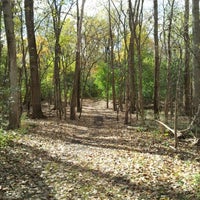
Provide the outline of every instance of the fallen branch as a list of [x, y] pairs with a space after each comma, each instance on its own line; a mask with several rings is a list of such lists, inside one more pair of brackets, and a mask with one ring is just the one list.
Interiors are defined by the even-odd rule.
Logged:
[[191, 122], [186, 129], [185, 129], [180, 132], [187, 132], [191, 130], [193, 126], [199, 115], [200, 111], [200, 105], [199, 103], [197, 111], [193, 118]]
[[[169, 126], [162, 122], [158, 120], [154, 120], [163, 126], [167, 129], [174, 134], [175, 134], [175, 130], [169, 127]], [[177, 130], [177, 136], [178, 138], [183, 136], [183, 133]]]

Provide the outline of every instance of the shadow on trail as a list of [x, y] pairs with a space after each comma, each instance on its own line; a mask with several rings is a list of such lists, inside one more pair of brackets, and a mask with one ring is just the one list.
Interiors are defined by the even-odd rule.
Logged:
[[43, 168], [42, 163], [40, 163], [40, 159], [34, 149], [31, 149], [30, 147], [13, 143], [11, 145], [6, 147], [7, 148], [0, 149], [0, 199], [3, 200], [13, 199], [17, 200], [17, 199], [21, 200], [30, 199], [42, 199], [55, 200], [52, 189], [47, 185], [41, 175]]
[[[46, 126], [41, 128], [36, 132], [37, 128], [33, 131], [34, 135], [38, 135], [44, 138], [48, 138], [52, 140], [61, 140], [67, 143], [73, 143], [102, 148], [123, 150], [137, 152], [142, 153], [146, 153], [165, 156], [164, 155], [178, 158], [182, 160], [192, 160], [196, 158], [196, 154], [186, 151], [188, 150], [184, 148], [180, 148], [176, 152], [168, 146], [164, 145], [164, 141], [154, 139], [149, 133], [133, 132], [128, 133], [129, 136], [125, 137], [120, 135], [122, 131], [128, 132], [127, 130], [123, 128], [119, 129], [111, 127], [110, 128], [103, 126], [98, 127], [88, 125], [85, 123], [74, 124], [74, 121], [72, 124], [68, 123], [64, 123], [52, 124], [54, 123], [46, 120]], [[139, 133], [141, 136], [137, 137]]]
[[[65, 187], [60, 191], [58, 187], [56, 192], [61, 192], [63, 194], [57, 194], [58, 200], [60, 195], [62, 195], [62, 199], [93, 199], [97, 198], [104, 199], [108, 199], [112, 200], [126, 198], [127, 193], [133, 198], [138, 197], [144, 199], [160, 199], [161, 195], [165, 195], [172, 199], [176, 200], [189, 199], [195, 199], [194, 194], [184, 191], [176, 190], [172, 188], [169, 182], [156, 183], [154, 188], [149, 184], [147, 179], [141, 184], [137, 184], [127, 176], [121, 175], [115, 175], [110, 172], [104, 172], [96, 169], [92, 169], [87, 166], [82, 166], [81, 163], [77, 164], [70, 162], [65, 162], [58, 158], [50, 156], [48, 152], [37, 148], [22, 144], [15, 143], [11, 149], [1, 151], [0, 158], [2, 162], [0, 171], [2, 176], [0, 184], [4, 188], [0, 190], [1, 199], [50, 199], [54, 200], [54, 192], [52, 188], [56, 182]], [[43, 170], [47, 170], [47, 165], [49, 166], [44, 178], [40, 176]], [[45, 183], [47, 178], [51, 180], [52, 186]], [[18, 149], [18, 153], [14, 151]]]

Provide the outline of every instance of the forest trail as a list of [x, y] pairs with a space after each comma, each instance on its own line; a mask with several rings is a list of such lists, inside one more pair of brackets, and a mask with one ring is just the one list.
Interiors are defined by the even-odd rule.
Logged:
[[166, 134], [161, 134], [157, 131], [150, 131], [142, 129], [129, 129], [123, 123], [123, 117], [119, 115], [119, 122], [115, 113], [110, 109], [105, 109], [106, 105], [104, 101], [87, 101], [84, 104], [82, 116], [79, 120], [75, 121], [65, 120], [58, 121], [53, 115], [45, 120], [32, 120], [28, 119], [24, 121], [24, 130], [25, 134], [21, 135], [7, 147], [0, 149], [0, 200], [18, 199], [37, 200], [35, 199], [62, 200], [88, 200], [86, 199], [119, 200], [123, 199], [130, 200], [135, 200], [139, 199], [150, 200], [167, 200], [186, 199], [196, 200], [200, 199], [200, 173], [199, 152], [187, 142], [181, 142], [178, 151], [174, 152], [168, 145], [173, 145], [173, 138]]

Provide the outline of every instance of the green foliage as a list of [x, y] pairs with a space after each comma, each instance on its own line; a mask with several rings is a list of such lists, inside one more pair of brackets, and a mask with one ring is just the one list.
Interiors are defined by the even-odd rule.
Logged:
[[14, 136], [14, 134], [8, 132], [1, 128], [0, 129], [0, 149], [2, 147], [6, 147], [4, 146], [8, 145], [9, 142], [13, 140]]
[[48, 80], [48, 77], [42, 81], [41, 84], [42, 98], [42, 100], [49, 100], [53, 95], [53, 88], [52, 84], [53, 80]]
[[18, 132], [20, 135], [25, 135], [29, 133], [29, 127], [27, 126], [23, 126], [19, 128], [21, 129], [18, 130]]
[[95, 82], [95, 78], [94, 77], [90, 77], [87, 82], [85, 89], [83, 92], [83, 97], [87, 98], [91, 98], [91, 97], [93, 98], [101, 96], [101, 94], [98, 88], [98, 86], [93, 82]]
[[195, 174], [194, 177], [194, 181], [192, 182], [194, 182], [196, 194], [198, 199], [200, 199], [200, 174]]
[[8, 105], [9, 94], [8, 81], [4, 76], [0, 76], [0, 83], [1, 81], [0, 86], [0, 123], [2, 127], [5, 127], [7, 124], [8, 114], [9, 108], [8, 110], [9, 103]]
[[154, 72], [153, 59], [152, 55], [148, 54], [145, 58], [143, 62], [143, 84], [142, 82], [143, 86], [143, 96], [145, 101], [148, 102], [152, 100], [153, 98], [154, 81], [153, 76], [154, 78]]
[[99, 93], [98, 91], [99, 97], [105, 98], [106, 96], [106, 92], [107, 88], [109, 89], [109, 93], [111, 93], [111, 84], [110, 82], [111, 78], [109, 78], [110, 70], [109, 66], [106, 63], [102, 62], [98, 65], [96, 73], [93, 75], [95, 78], [94, 84], [95, 84], [98, 89]]

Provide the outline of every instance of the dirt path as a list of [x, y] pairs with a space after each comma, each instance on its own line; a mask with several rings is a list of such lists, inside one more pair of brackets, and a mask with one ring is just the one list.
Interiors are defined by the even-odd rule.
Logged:
[[[142, 199], [146, 200], [161, 199], [179, 200], [187, 199], [196, 200], [200, 199], [200, 173], [199, 152], [190, 146], [188, 142], [181, 143], [178, 152], [174, 152], [169, 147], [173, 141], [170, 137], [159, 133], [155, 131], [151, 132], [140, 130], [129, 130], [123, 123], [122, 117], [117, 122], [116, 114], [110, 110], [105, 109], [105, 102], [86, 102], [81, 119], [73, 122], [69, 120], [65, 121], [58, 121], [54, 118], [50, 118], [45, 120], [27, 120], [25, 123], [29, 125], [28, 132], [12, 143], [6, 148], [0, 150], [0, 199], [27, 199], [78, 200], [90, 199], [115, 200], [128, 199], [133, 200]], [[101, 122], [97, 124], [95, 121], [98, 117]]]

